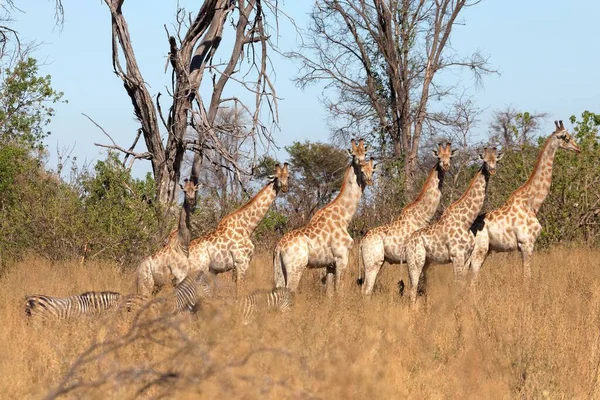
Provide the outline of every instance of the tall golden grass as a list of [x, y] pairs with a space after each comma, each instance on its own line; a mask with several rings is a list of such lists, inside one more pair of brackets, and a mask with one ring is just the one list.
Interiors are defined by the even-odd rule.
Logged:
[[[92, 399], [144, 397], [197, 398], [381, 398], [600, 398], [600, 252], [586, 249], [557, 249], [536, 253], [531, 289], [521, 283], [520, 259], [517, 254], [493, 255], [484, 266], [476, 291], [459, 291], [453, 282], [451, 265], [431, 267], [426, 305], [415, 313], [397, 290], [397, 280], [407, 281], [405, 266], [385, 266], [372, 299], [363, 299], [356, 284], [356, 262], [345, 278], [344, 296], [328, 299], [315, 271], [306, 272], [292, 312], [288, 315], [268, 314], [246, 327], [236, 323], [226, 310], [205, 307], [199, 314], [160, 319], [110, 315], [104, 318], [42, 323], [25, 319], [23, 309], [24, 294], [70, 295], [88, 290], [116, 290], [124, 293], [133, 291], [133, 276], [107, 264], [52, 263], [32, 256], [0, 277], [0, 397], [5, 398], [42, 398], [48, 395]], [[245, 291], [272, 286], [271, 254], [257, 254], [245, 283]], [[233, 292], [229, 276], [221, 276], [221, 290]]]

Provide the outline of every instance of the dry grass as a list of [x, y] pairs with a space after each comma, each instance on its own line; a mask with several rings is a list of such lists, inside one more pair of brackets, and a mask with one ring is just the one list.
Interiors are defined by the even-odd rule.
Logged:
[[[23, 314], [23, 295], [34, 293], [66, 295], [93, 289], [131, 292], [132, 275], [120, 273], [116, 267], [104, 264], [53, 264], [33, 257], [10, 270], [0, 280], [0, 355], [0, 392], [3, 398], [41, 398], [57, 387], [71, 390], [65, 397], [103, 398], [159, 397], [194, 398], [200, 397], [273, 398], [574, 398], [599, 398], [600, 330], [600, 252], [580, 249], [556, 249], [536, 255], [532, 287], [529, 291], [520, 284], [520, 260], [517, 255], [493, 255], [484, 267], [476, 292], [459, 295], [453, 284], [451, 266], [437, 266], [430, 269], [428, 305], [415, 313], [397, 293], [396, 283], [400, 277], [407, 281], [405, 267], [385, 267], [378, 290], [370, 301], [362, 298], [356, 285], [356, 263], [345, 279], [345, 294], [337, 303], [326, 298], [315, 271], [305, 274], [293, 311], [288, 315], [268, 315], [249, 327], [236, 324], [225, 313], [208, 310], [196, 316], [186, 315], [167, 320], [143, 320], [133, 323], [130, 317], [113, 317], [41, 324], [26, 321]], [[270, 287], [272, 276], [270, 254], [256, 255], [245, 287], [247, 292], [258, 287]], [[230, 277], [225, 275], [223, 290], [231, 291]], [[81, 359], [80, 353], [93, 346]]]

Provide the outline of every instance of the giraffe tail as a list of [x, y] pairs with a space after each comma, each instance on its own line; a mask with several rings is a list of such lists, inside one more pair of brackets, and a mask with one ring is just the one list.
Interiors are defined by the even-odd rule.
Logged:
[[[362, 254], [363, 253], [362, 248], [362, 241], [359, 246], [358, 257], [358, 277], [356, 281], [357, 285], [361, 286], [363, 285], [365, 280], [364, 277], [365, 273], [364, 268], [364, 264]], [[362, 262], [362, 267], [361, 265]]]
[[274, 252], [273, 258], [274, 278], [274, 284], [276, 288], [286, 287], [286, 280], [282, 265], [280, 246], [277, 246]]

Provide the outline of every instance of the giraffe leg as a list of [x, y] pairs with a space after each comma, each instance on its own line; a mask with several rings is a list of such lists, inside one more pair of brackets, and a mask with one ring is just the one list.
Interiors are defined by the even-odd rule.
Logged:
[[328, 297], [333, 297], [334, 293], [335, 286], [335, 273], [336, 269], [335, 264], [333, 264], [326, 267], [325, 271], [326, 291], [327, 298]]
[[374, 239], [362, 244], [362, 260], [364, 268], [364, 272], [363, 295], [371, 295], [378, 275], [384, 262], [385, 253], [383, 241]]
[[343, 290], [342, 286], [343, 282], [343, 277], [347, 269], [348, 263], [348, 252], [347, 252], [336, 258], [335, 267], [335, 289], [336, 293], [341, 293]]
[[408, 243], [406, 251], [406, 257], [410, 287], [409, 288], [409, 298], [414, 307], [416, 307], [418, 285], [422, 271], [426, 262], [426, 251], [421, 238], [418, 237]]
[[236, 298], [239, 298], [241, 294], [241, 287], [247, 270], [248, 270], [250, 262], [252, 257], [252, 253], [248, 251], [240, 251], [234, 253], [234, 264], [233, 279], [235, 283], [236, 291]]
[[293, 292], [297, 291], [301, 277], [303, 273], [306, 268], [306, 265], [299, 264], [293, 265], [289, 265], [291, 269], [288, 269], [288, 276], [287, 287]]
[[523, 271], [523, 275], [524, 281], [530, 281], [531, 275], [531, 270], [534, 247], [533, 243], [519, 243], [519, 247], [521, 252], [522, 257]]
[[474, 287], [477, 281], [479, 271], [487, 256], [489, 251], [489, 235], [487, 229], [483, 229], [479, 231], [475, 237], [475, 243], [473, 251], [467, 263], [467, 268], [470, 267], [472, 279], [471, 280], [471, 287]]
[[427, 295], [427, 276], [430, 264], [429, 260], [425, 260], [425, 263], [421, 272], [417, 286], [417, 296], [421, 296], [426, 297]]
[[456, 283], [458, 283], [459, 287], [463, 287], [465, 282], [468, 269], [465, 261], [465, 257], [464, 252], [461, 251], [456, 255], [452, 257], [453, 268], [454, 272], [454, 278]]

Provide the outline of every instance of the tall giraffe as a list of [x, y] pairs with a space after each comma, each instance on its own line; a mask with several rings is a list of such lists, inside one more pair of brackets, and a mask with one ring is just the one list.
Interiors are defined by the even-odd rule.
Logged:
[[504, 205], [488, 213], [480, 215], [472, 225], [471, 230], [475, 236], [475, 247], [469, 261], [472, 271], [474, 283], [481, 266], [490, 251], [505, 252], [513, 251], [518, 249], [522, 255], [523, 272], [524, 278], [528, 279], [531, 275], [532, 256], [535, 243], [542, 229], [536, 215], [547, 196], [551, 185], [553, 162], [556, 152], [560, 148], [578, 153], [581, 151], [570, 133], [565, 129], [562, 121], [555, 121], [555, 131], [548, 137], [539, 153], [535, 166], [528, 180], [510, 196]]
[[486, 190], [490, 175], [494, 175], [496, 170], [496, 164], [502, 157], [502, 153], [498, 153], [495, 148], [485, 148], [480, 156], [483, 163], [463, 195], [446, 209], [438, 221], [412, 234], [408, 239], [405, 250], [409, 276], [410, 287], [409, 291], [411, 302], [416, 303], [417, 289], [425, 290], [427, 270], [431, 264], [453, 263], [455, 280], [464, 278], [466, 267], [465, 263], [470, 255], [474, 245], [474, 238], [469, 229], [483, 207], [486, 195]]
[[[359, 265], [359, 284], [364, 284], [363, 292], [366, 296], [371, 294], [378, 274], [385, 260], [391, 264], [398, 264], [404, 262], [404, 243], [411, 233], [423, 228], [429, 224], [437, 211], [440, 202], [442, 185], [445, 173], [450, 167], [450, 160], [457, 150], [451, 150], [451, 143], [443, 144], [439, 142], [437, 150], [432, 150], [433, 155], [438, 159], [435, 165], [431, 170], [420, 193], [415, 200], [404, 208], [397, 219], [391, 223], [369, 230], [361, 242], [359, 249], [359, 261], [363, 262], [364, 272]], [[364, 278], [360, 277], [361, 273], [364, 273]]]
[[276, 165], [275, 175], [270, 176], [268, 184], [264, 187], [247, 203], [239, 209], [223, 218], [214, 231], [191, 241], [189, 259], [191, 271], [202, 271], [217, 274], [234, 269], [233, 277], [236, 284], [236, 296], [239, 296], [241, 283], [248, 268], [254, 252], [254, 245], [251, 240], [251, 236], [257, 226], [264, 217], [279, 192], [288, 192], [288, 166], [286, 162], [283, 167]]
[[184, 194], [184, 201], [180, 211], [178, 227], [170, 233], [168, 241], [164, 247], [154, 254], [142, 260], [136, 271], [137, 293], [144, 295], [149, 295], [157, 289], [157, 286], [161, 286], [168, 282], [173, 277], [177, 283], [181, 282], [186, 276], [189, 270], [188, 256], [191, 237], [190, 226], [190, 216], [193, 211], [193, 206], [198, 188], [192, 181], [186, 180], [184, 185], [180, 185]]
[[[351, 142], [352, 148], [348, 150], [352, 158], [350, 166], [346, 170], [340, 192], [328, 205], [317, 211], [305, 227], [286, 233], [279, 242], [274, 252], [274, 278], [276, 287], [286, 287], [295, 292], [305, 267], [327, 267], [329, 276], [335, 273], [335, 290], [339, 291], [342, 277], [347, 267], [350, 250], [353, 244], [353, 239], [346, 230], [357, 209], [360, 199], [364, 190], [367, 185], [372, 185], [372, 177], [374, 169], [373, 160], [365, 161], [367, 147], [361, 138], [357, 146], [354, 138]], [[327, 282], [330, 290], [332, 282]]]

